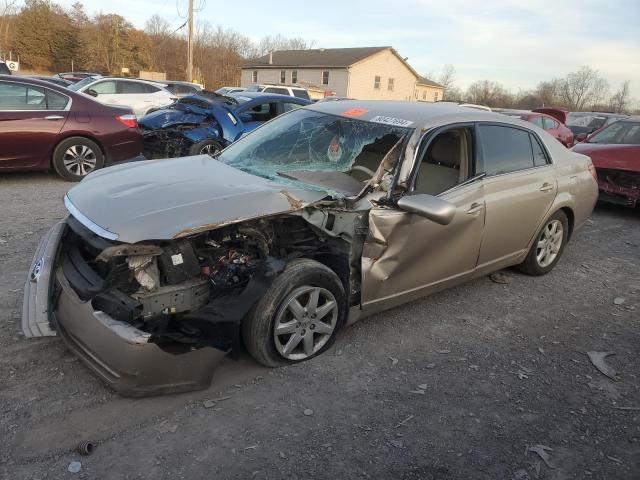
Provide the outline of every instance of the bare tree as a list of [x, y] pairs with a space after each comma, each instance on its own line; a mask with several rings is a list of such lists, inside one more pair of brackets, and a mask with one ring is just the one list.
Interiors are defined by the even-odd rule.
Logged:
[[584, 110], [586, 106], [590, 104], [594, 95], [594, 87], [600, 78], [597, 70], [594, 70], [587, 66], [583, 66], [578, 71], [569, 73], [560, 83], [560, 97], [570, 110]]
[[445, 89], [445, 96], [447, 90], [454, 86], [455, 78], [455, 70], [454, 66], [450, 64], [446, 64], [443, 68], [441, 75], [439, 77], [438, 81]]
[[629, 107], [630, 101], [630, 81], [627, 79], [610, 99], [610, 109], [615, 112], [619, 113], [623, 113], [627, 111]]
[[300, 37], [292, 38], [287, 38], [279, 34], [274, 36], [269, 36], [263, 37], [257, 46], [255, 56], [262, 56], [274, 51], [281, 50], [305, 50], [313, 48], [316, 43], [314, 40], [308, 41]]
[[502, 85], [496, 82], [486, 80], [482, 80], [471, 84], [467, 90], [466, 100], [471, 103], [489, 106], [490, 107], [502, 107], [509, 106], [513, 103], [513, 99], [510, 93], [506, 91]]
[[609, 93], [610, 88], [607, 80], [600, 77], [595, 80], [592, 87], [591, 98], [591, 110], [595, 111], [599, 110], [603, 108]]
[[16, 9], [17, 0], [4, 0], [0, 5], [0, 54], [5, 54], [10, 48], [10, 44], [9, 40], [10, 36], [10, 28], [12, 17], [15, 13]]

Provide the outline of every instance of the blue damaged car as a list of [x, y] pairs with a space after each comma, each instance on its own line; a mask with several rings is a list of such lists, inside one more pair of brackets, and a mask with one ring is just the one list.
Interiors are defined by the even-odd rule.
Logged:
[[240, 92], [226, 96], [213, 93], [205, 93], [184, 97], [169, 106], [153, 111], [137, 122], [144, 138], [144, 151], [146, 158], [167, 158], [201, 154], [213, 155], [263, 123], [289, 111], [311, 103], [307, 100], [284, 95], [253, 92]]

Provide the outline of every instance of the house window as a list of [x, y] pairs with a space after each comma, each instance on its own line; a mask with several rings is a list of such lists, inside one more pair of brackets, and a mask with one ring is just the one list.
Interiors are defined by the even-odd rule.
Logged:
[[434, 93], [434, 102], [437, 102], [438, 100], [438, 96], [439, 96], [437, 91], [435, 92]]
[[388, 81], [388, 91], [393, 91], [394, 89], [394, 78], [389, 78]]
[[255, 69], [252, 73], [252, 83], [257, 83], [258, 81], [258, 71], [256, 70]]
[[329, 83], [329, 71], [326, 71], [326, 70], [322, 72], [322, 84], [324, 85], [328, 85]]
[[280, 73], [280, 82], [281, 84], [285, 84], [286, 82], [286, 72], [285, 70], [281, 70]]
[[296, 84], [298, 81], [297, 74], [297, 70], [293, 70], [291, 73], [291, 82], [292, 84]]
[[427, 90], [423, 91], [422, 99], [425, 100], [426, 100], [427, 92], [425, 91]]
[[374, 79], [374, 89], [380, 89], [381, 77], [379, 76], [375, 76]]

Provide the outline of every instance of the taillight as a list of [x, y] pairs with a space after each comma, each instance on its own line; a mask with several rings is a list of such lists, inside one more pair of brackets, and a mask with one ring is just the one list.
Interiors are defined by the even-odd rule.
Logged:
[[126, 114], [124, 115], [116, 116], [115, 118], [121, 123], [129, 128], [137, 128], [138, 125], [136, 116], [132, 114]]
[[593, 164], [589, 164], [588, 169], [588, 170], [596, 181], [598, 178], [595, 166]]

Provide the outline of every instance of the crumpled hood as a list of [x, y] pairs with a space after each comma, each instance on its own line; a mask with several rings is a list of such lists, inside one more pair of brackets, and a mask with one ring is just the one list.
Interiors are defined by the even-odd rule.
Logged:
[[141, 118], [138, 122], [140, 128], [152, 130], [160, 128], [166, 128], [176, 124], [182, 124], [187, 123], [200, 124], [207, 118], [207, 111], [186, 105], [182, 105], [177, 108], [172, 107], [154, 111]]
[[212, 229], [226, 224], [239, 222], [248, 219], [294, 211], [326, 197], [326, 193], [282, 185], [244, 172], [224, 164], [206, 155], [130, 163], [99, 170], [91, 174], [68, 192], [67, 196], [72, 205], [87, 219], [107, 231], [118, 235], [118, 241], [132, 243], [144, 240], [164, 240]]
[[576, 145], [572, 148], [572, 151], [589, 156], [596, 168], [623, 170], [636, 172], [640, 172], [640, 157], [635, 156], [636, 145], [619, 145], [601, 144], [584, 142]]

